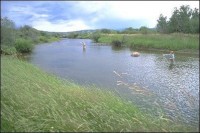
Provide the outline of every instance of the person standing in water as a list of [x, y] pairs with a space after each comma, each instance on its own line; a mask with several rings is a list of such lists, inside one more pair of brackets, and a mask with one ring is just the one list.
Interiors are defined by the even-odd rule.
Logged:
[[166, 59], [170, 60], [171, 63], [173, 63], [175, 58], [174, 53], [173, 51], [170, 51], [170, 54], [163, 54], [163, 55]]
[[83, 49], [85, 50], [86, 49], [86, 45], [85, 42], [82, 42]]
[[173, 51], [170, 51], [170, 58], [169, 59], [171, 63], [173, 63], [175, 58], [174, 53]]

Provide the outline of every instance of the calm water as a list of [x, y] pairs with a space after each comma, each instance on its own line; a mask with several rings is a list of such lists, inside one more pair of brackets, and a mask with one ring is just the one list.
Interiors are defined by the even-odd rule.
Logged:
[[[180, 55], [175, 55], [176, 58], [174, 64], [170, 64], [170, 62], [163, 58], [162, 53], [138, 51], [142, 54], [138, 57], [130, 57], [131, 52], [128, 48], [121, 49], [117, 49], [110, 46], [100, 46], [93, 43], [89, 40], [83, 39], [64, 39], [64, 40], [57, 42], [45, 44], [37, 45], [32, 54], [28, 56], [28, 60], [32, 63], [38, 66], [47, 72], [52, 73], [62, 78], [73, 80], [73, 81], [82, 85], [89, 85], [89, 84], [98, 86], [114, 92], [124, 99], [135, 104], [145, 111], [151, 111], [160, 116], [165, 112], [165, 118], [175, 121], [182, 121], [197, 127], [199, 123], [199, 59], [200, 58]], [[87, 46], [86, 50], [82, 49], [81, 41], [85, 41]], [[160, 110], [156, 107], [160, 107], [164, 110]]]

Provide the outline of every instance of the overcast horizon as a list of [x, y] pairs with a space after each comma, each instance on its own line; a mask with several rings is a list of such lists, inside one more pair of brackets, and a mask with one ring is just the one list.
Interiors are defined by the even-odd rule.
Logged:
[[145, 26], [149, 28], [155, 28], [160, 14], [162, 14], [168, 18], [170, 18], [175, 7], [180, 8], [181, 5], [189, 5], [191, 9], [195, 8], [199, 9], [199, 1], [56, 1], [19, 1], [1, 1], [1, 17], [7, 17], [15, 22], [16, 26], [19, 27], [25, 25], [29, 25], [38, 30], [53, 32], [66, 32], [84, 30], [100, 29], [104, 28], [111, 29], [122, 29], [130, 27], [136, 28], [140, 28], [141, 26]]

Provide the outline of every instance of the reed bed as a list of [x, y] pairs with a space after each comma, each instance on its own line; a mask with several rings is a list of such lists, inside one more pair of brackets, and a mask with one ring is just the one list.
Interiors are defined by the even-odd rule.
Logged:
[[174, 33], [172, 34], [118, 34], [106, 35], [102, 35], [100, 39], [99, 40], [100, 43], [106, 43], [111, 44], [112, 40], [123, 40], [123, 45], [127, 46], [131, 48], [136, 48], [149, 49], [154, 48], [152, 49], [171, 50], [176, 50], [174, 51], [181, 50], [185, 50], [191, 52], [191, 50], [199, 50], [199, 35], [188, 34]]

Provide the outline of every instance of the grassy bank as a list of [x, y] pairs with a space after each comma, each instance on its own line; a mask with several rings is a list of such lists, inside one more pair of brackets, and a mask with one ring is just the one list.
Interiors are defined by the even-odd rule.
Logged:
[[112, 44], [110, 43], [114, 40], [122, 40], [125, 42], [122, 44], [131, 48], [136, 48], [149, 49], [154, 48], [152, 49], [165, 50], [170, 50], [179, 51], [179, 50], [183, 51], [183, 50], [187, 52], [187, 51], [191, 52], [199, 50], [199, 35], [185, 34], [181, 34], [176, 33], [172, 34], [119, 34], [101, 35], [100, 39], [99, 40], [100, 43], [105, 43]]
[[28, 132], [35, 131], [104, 131], [153, 131], [161, 132], [166, 131], [166, 132], [173, 131], [196, 131], [198, 130], [187, 125], [183, 125], [169, 121], [168, 119], [150, 116], [152, 115], [142, 113], [138, 108], [129, 103], [127, 103], [114, 95], [114, 94], [102, 91], [94, 87], [88, 87], [86, 90], [84, 86], [80, 86], [70, 82], [61, 80], [40, 70], [36, 67], [28, 63], [12, 57], [3, 56], [1, 59], [1, 122], [1, 131], [24, 131]]

